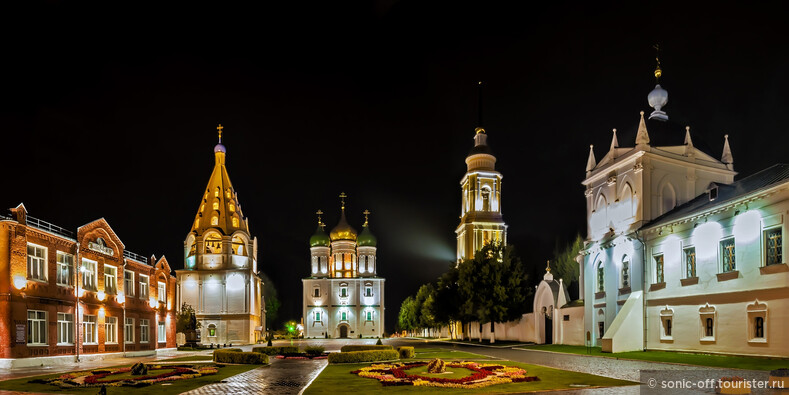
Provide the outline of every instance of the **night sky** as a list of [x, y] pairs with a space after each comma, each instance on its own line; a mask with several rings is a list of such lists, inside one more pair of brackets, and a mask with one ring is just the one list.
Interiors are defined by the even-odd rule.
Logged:
[[1, 208], [24, 202], [30, 215], [71, 229], [104, 216], [131, 252], [167, 257], [174, 269], [183, 267], [183, 246], [213, 166], [217, 123], [223, 124], [228, 170], [252, 232], [260, 240], [259, 265], [283, 300], [282, 319], [301, 318], [301, 278], [309, 274], [308, 241], [316, 226], [315, 210], [322, 209], [329, 230], [337, 223], [340, 209], [338, 194], [346, 191], [349, 222], [360, 231], [365, 208], [371, 210], [370, 228], [378, 238], [379, 275], [386, 278], [386, 327], [392, 331], [401, 300], [445, 271], [455, 255], [455, 230], [460, 212], [460, 184], [477, 121], [477, 81], [484, 81], [484, 122], [503, 182], [503, 217], [509, 225], [509, 239], [537, 278], [555, 245], [585, 231], [585, 207], [582, 182], [590, 143], [599, 160], [609, 148], [612, 128], [618, 128], [620, 146], [633, 146], [639, 111], [651, 111], [645, 98], [654, 85], [655, 43], [661, 43], [662, 86], [669, 92], [668, 114], [675, 128], [654, 128], [652, 139], [682, 145], [685, 125], [690, 125], [695, 145], [720, 158], [724, 134], [729, 133], [736, 170], [744, 176], [787, 159], [784, 115], [789, 107], [789, 59], [784, 4], [767, 3], [745, 8], [720, 1], [688, 8], [691, 2], [606, 5], [604, 1], [511, 8], [491, 2], [325, 2], [320, 6], [301, 3], [250, 9], [189, 4], [177, 7], [112, 8], [106, 3], [47, 2], [25, 10], [4, 10], [0, 116], [4, 146]]

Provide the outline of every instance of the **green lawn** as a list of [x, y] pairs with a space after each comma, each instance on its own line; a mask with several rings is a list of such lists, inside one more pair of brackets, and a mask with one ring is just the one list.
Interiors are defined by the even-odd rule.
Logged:
[[538, 376], [540, 381], [517, 383], [498, 384], [478, 389], [464, 389], [429, 387], [397, 386], [385, 387], [377, 380], [350, 374], [350, 372], [371, 364], [354, 364], [328, 365], [306, 390], [305, 394], [369, 393], [415, 393], [480, 394], [503, 393], [519, 393], [537, 391], [630, 385], [637, 385], [637, 383], [598, 376], [509, 361], [502, 361], [502, 365], [515, 366], [527, 369], [529, 376]]
[[559, 345], [530, 345], [517, 348], [538, 350], [616, 358], [640, 360], [659, 362], [666, 362], [715, 367], [761, 370], [771, 370], [789, 367], [789, 359], [746, 357], [702, 354], [662, 351], [639, 351], [615, 353], [603, 353], [600, 347], [591, 347], [591, 353], [587, 353], [587, 348], [583, 346]]
[[[107, 387], [107, 393], [116, 395], [132, 393], [143, 394], [178, 394], [209, 384], [215, 383], [227, 378], [261, 366], [263, 365], [227, 365], [219, 368], [217, 374], [198, 377], [191, 379], [177, 380], [139, 388], [125, 387]], [[0, 390], [43, 393], [76, 394], [96, 394], [100, 387], [62, 389], [58, 386], [47, 384], [37, 384], [29, 383], [30, 380], [37, 379], [54, 378], [59, 376], [63, 373], [45, 375], [4, 381], [0, 381]]]

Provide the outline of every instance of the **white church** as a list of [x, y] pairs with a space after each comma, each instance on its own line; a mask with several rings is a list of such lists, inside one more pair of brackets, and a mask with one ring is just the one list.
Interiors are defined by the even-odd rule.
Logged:
[[[789, 211], [789, 165], [779, 164], [735, 181], [734, 161], [727, 135], [723, 136], [723, 149], [720, 157], [715, 157], [694, 146], [692, 129], [671, 123], [665, 109], [669, 94], [658, 84], [647, 98], [653, 110], [646, 120], [642, 111], [633, 146], [619, 146], [615, 129], [608, 152], [598, 162], [591, 147], [584, 181], [587, 212], [587, 241], [578, 259], [581, 266], [580, 293], [584, 310], [584, 330], [594, 344], [609, 352], [644, 350], [663, 350], [770, 356], [789, 356], [789, 340], [779, 332], [789, 324], [789, 268], [783, 255], [785, 218]], [[662, 74], [658, 65], [656, 79]]]

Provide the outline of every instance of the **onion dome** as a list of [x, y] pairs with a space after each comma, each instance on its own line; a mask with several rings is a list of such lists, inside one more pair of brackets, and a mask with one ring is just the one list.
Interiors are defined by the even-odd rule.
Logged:
[[655, 110], [650, 114], [649, 119], [655, 119], [663, 121], [668, 121], [668, 116], [662, 109], [668, 103], [668, 92], [664, 89], [663, 89], [659, 83], [659, 79], [662, 75], [659, 58], [656, 57], [657, 66], [654, 73], [657, 83], [655, 87], [648, 95], [648, 103]]
[[322, 224], [318, 225], [318, 226], [314, 235], [310, 237], [310, 247], [328, 247], [331, 241], [329, 237], [325, 232], [323, 228]]
[[330, 237], [331, 241], [345, 240], [356, 241], [358, 233], [354, 228], [349, 225], [346, 219], [345, 214], [345, 205], [344, 198], [348, 196], [341, 192], [342, 205], [341, 216], [339, 223], [332, 229], [330, 233]]
[[371, 213], [367, 210], [364, 211], [365, 217], [365, 222], [363, 225], [363, 229], [361, 233], [357, 239], [357, 246], [368, 246], [375, 247], [377, 243], [377, 239], [372, 233], [369, 229], [368, 220], [367, 216]]

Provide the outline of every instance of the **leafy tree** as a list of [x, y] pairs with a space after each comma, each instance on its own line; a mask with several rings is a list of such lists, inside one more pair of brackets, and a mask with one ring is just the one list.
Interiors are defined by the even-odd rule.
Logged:
[[277, 295], [273, 295], [266, 299], [266, 319], [268, 327], [273, 327], [278, 315], [279, 308], [281, 307], [281, 303], [276, 296]]
[[430, 283], [421, 286], [418, 291], [416, 297], [416, 309], [418, 316], [418, 327], [422, 328], [426, 328], [429, 330], [436, 327], [435, 317], [433, 313], [434, 297], [435, 287]]
[[552, 273], [557, 280], [561, 278], [569, 290], [572, 285], [578, 282], [580, 269], [576, 259], [580, 251], [583, 247], [583, 238], [577, 234], [572, 242], [560, 247], [558, 241], [553, 253], [553, 259], [551, 262]]
[[418, 322], [416, 307], [416, 303], [415, 299], [411, 295], [402, 302], [398, 316], [398, 324], [400, 329], [407, 331], [412, 331], [417, 328]]
[[195, 311], [192, 306], [186, 303], [183, 303], [180, 310], [177, 314], [176, 319], [176, 332], [184, 333], [190, 330], [194, 330], [198, 329], [202, 326], [196, 319]]
[[454, 338], [453, 330], [455, 321], [461, 322], [461, 327], [465, 318], [461, 313], [463, 301], [460, 291], [459, 284], [459, 268], [453, 261], [448, 270], [438, 279], [434, 293], [434, 299], [432, 305], [432, 311], [436, 325], [447, 325], [450, 330], [450, 336]]

